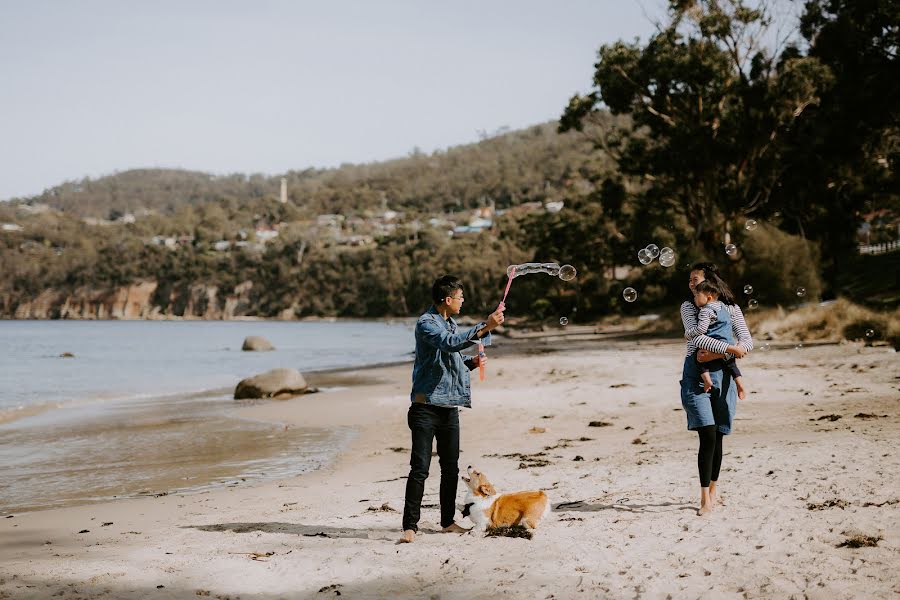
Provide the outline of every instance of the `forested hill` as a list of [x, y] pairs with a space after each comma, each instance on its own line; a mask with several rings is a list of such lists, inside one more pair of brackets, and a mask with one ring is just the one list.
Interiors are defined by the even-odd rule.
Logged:
[[[38, 318], [271, 317], [414, 315], [429, 302], [427, 291], [437, 274], [452, 272], [466, 282], [467, 311], [481, 315], [495, 306], [510, 264], [528, 261], [570, 263], [579, 271], [573, 282], [526, 277], [507, 304], [511, 312], [537, 319], [587, 320], [610, 313], [632, 314], [678, 305], [684, 296], [689, 264], [702, 259], [716, 262], [746, 308], [794, 305], [843, 295], [889, 309], [900, 301], [896, 251], [900, 209], [898, 110], [897, 47], [900, 34], [890, 4], [809, 0], [795, 24], [804, 41], [775, 53], [757, 44], [789, 24], [786, 16], [769, 13], [766, 2], [751, 10], [742, 0], [671, 2], [666, 22], [649, 41], [604, 43], [597, 55], [590, 93], [573, 95], [558, 121], [485, 137], [478, 143], [378, 163], [287, 172], [289, 202], [279, 202], [281, 175], [220, 176], [176, 170], [139, 170], [61, 185], [33, 198], [0, 204], [0, 317]], [[674, 249], [676, 262], [647, 262], [640, 251], [650, 244]], [[639, 293], [634, 303], [623, 294], [628, 287]]]
[[[325, 213], [351, 214], [385, 208], [431, 214], [477, 207], [493, 200], [498, 209], [534, 200], [545, 200], [567, 185], [578, 172], [595, 175], [615, 169], [612, 162], [604, 153], [592, 152], [592, 143], [583, 135], [557, 133], [557, 122], [549, 122], [517, 131], [500, 133], [479, 142], [426, 154], [415, 150], [407, 157], [369, 164], [343, 165], [338, 168], [286, 172], [290, 202], [309, 216]], [[276, 199], [279, 195], [281, 176], [235, 174], [219, 176], [177, 169], [134, 169], [95, 179], [66, 182], [24, 201], [31, 204], [42, 203], [74, 216], [107, 219], [147, 210], [170, 215], [185, 205], [227, 201], [238, 205], [264, 198]]]

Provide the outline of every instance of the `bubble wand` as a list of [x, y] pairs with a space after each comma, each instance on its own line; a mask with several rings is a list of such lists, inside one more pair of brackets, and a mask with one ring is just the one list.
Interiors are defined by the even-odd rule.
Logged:
[[[481, 360], [479, 362], [479, 380], [484, 382], [486, 375], [484, 361], [486, 357], [483, 343], [479, 342], [478, 347], [479, 356]], [[498, 305], [498, 310], [505, 307], [505, 300], [508, 294], [512, 280], [515, 278], [516, 268], [514, 265], [508, 275], [508, 280], [501, 303]]]

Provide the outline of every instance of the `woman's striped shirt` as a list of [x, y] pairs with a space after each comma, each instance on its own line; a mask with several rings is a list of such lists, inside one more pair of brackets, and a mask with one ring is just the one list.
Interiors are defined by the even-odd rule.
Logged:
[[[697, 329], [698, 315], [699, 309], [691, 302], [685, 301], [681, 306], [680, 310], [685, 332], [685, 337], [687, 341], [687, 356], [694, 354], [698, 348], [721, 354], [727, 354], [728, 343], [699, 333]], [[726, 304], [725, 306], [731, 315], [732, 331], [737, 342], [745, 351], [750, 352], [753, 347], [752, 338], [740, 307], [736, 305]]]

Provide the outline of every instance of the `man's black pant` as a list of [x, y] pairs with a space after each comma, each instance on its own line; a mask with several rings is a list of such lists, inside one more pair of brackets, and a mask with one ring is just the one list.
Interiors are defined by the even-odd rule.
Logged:
[[455, 504], [459, 472], [458, 468], [459, 446], [459, 424], [458, 409], [454, 407], [442, 407], [419, 403], [412, 403], [408, 412], [408, 424], [411, 431], [412, 445], [410, 464], [411, 469], [406, 485], [405, 502], [403, 518], [403, 530], [418, 531], [417, 524], [420, 518], [420, 511], [425, 481], [428, 477], [432, 451], [432, 441], [437, 438], [437, 451], [441, 470], [440, 491], [441, 527], [447, 527], [453, 523], [456, 508]]

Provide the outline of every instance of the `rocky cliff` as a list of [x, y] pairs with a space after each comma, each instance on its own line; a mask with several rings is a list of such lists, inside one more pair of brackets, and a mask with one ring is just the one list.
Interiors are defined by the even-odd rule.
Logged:
[[[32, 299], [18, 303], [10, 298], [0, 298], [0, 317], [22, 319], [165, 319], [173, 318], [224, 320], [251, 315], [253, 311], [250, 294], [254, 283], [250, 281], [243, 282], [229, 292], [221, 290], [216, 286], [197, 284], [184, 288], [161, 289], [156, 281], [149, 280], [111, 289], [99, 289], [88, 287], [80, 287], [71, 291], [51, 289], [45, 290]], [[287, 313], [281, 317], [290, 318]]]

